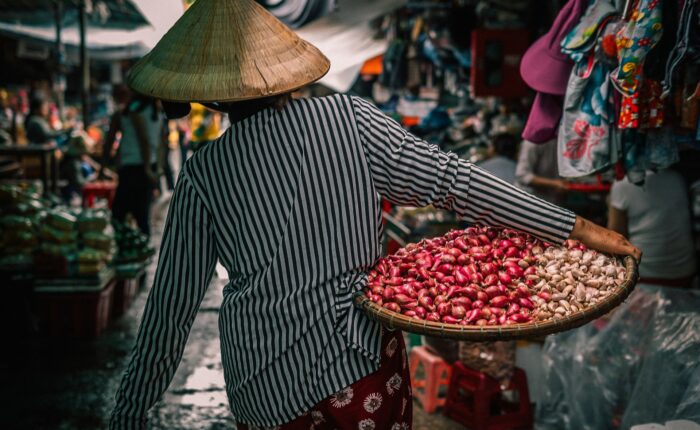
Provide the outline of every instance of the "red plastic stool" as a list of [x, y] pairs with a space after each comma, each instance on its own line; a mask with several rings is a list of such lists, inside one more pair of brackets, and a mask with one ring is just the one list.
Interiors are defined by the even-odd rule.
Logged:
[[[412, 349], [410, 353], [410, 373], [413, 392], [413, 397], [419, 400], [424, 410], [429, 414], [434, 413], [437, 408], [442, 406], [446, 403], [446, 398], [440, 396], [440, 387], [449, 387], [451, 370], [451, 366], [440, 357], [432, 353], [424, 346], [417, 346]], [[418, 378], [418, 371], [421, 366], [423, 371], [422, 378]]]
[[110, 207], [111, 209], [116, 191], [116, 183], [108, 181], [98, 181], [89, 183], [84, 186], [82, 194], [83, 196], [83, 207], [89, 208], [93, 206], [96, 198], [103, 198], [107, 200], [109, 209]]
[[[458, 362], [453, 365], [451, 379], [444, 411], [445, 415], [465, 426], [472, 430], [500, 430], [531, 429], [533, 425], [533, 416], [529, 398], [526, 373], [521, 369], [516, 367], [508, 387], [502, 389], [499, 382], [483, 373], [466, 367]], [[503, 391], [517, 391], [518, 399], [517, 403], [508, 402], [503, 397]]]

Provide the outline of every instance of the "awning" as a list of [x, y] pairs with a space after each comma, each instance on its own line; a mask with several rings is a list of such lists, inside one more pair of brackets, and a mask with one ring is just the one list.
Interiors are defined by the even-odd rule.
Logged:
[[296, 31], [303, 38], [318, 47], [331, 60], [331, 67], [329, 73], [319, 82], [338, 92], [344, 92], [348, 91], [357, 77], [364, 62], [385, 52], [388, 42], [384, 39], [375, 39], [375, 31], [368, 26], [370, 21], [393, 11], [403, 6], [406, 0], [339, 0], [337, 11], [313, 22]]
[[[119, 28], [114, 25], [96, 25], [93, 19], [88, 24], [87, 46], [90, 52], [91, 59], [107, 61], [141, 57], [148, 52], [183, 13], [184, 8], [181, 0], [133, 0], [128, 3], [133, 5], [140, 19], [136, 21], [142, 23], [137, 27], [130, 25], [125, 28]], [[23, 22], [5, 20], [9, 15], [2, 12], [0, 16], [0, 32], [14, 38], [24, 38], [37, 42], [51, 44], [55, 43], [55, 25], [54, 21], [42, 25]], [[72, 60], [74, 56], [71, 51], [77, 49], [80, 43], [79, 31], [75, 23], [71, 24], [71, 19], [65, 17], [71, 14], [66, 8], [61, 36], [62, 42], [67, 47], [68, 61]], [[0, 0], [0, 4], [18, 2], [22, 0]], [[73, 2], [65, 0], [65, 7], [68, 8]], [[43, 0], [28, 0], [29, 3], [38, 2]], [[49, 5], [49, 10], [52, 15], [54, 10]], [[110, 0], [115, 3], [120, 0]]]
[[[133, 29], [148, 24], [147, 20], [135, 5], [135, 0], [85, 0], [85, 3], [89, 25], [104, 28]], [[54, 9], [56, 0], [0, 0], [0, 21], [10, 23], [21, 24], [29, 26], [51, 26], [55, 25]], [[79, 0], [62, 0], [64, 12], [63, 17], [63, 27], [77, 26]]]

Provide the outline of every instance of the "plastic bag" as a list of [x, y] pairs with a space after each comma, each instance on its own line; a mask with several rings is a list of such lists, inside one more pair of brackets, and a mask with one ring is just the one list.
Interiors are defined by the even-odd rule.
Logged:
[[515, 364], [516, 343], [512, 341], [506, 342], [459, 342], [459, 361], [467, 367], [481, 372], [495, 379], [503, 385], [507, 385], [513, 375]]
[[537, 429], [563, 429], [590, 430], [622, 428], [627, 429], [634, 425], [678, 419], [686, 419], [700, 423], [700, 310], [700, 293], [690, 290], [663, 288], [640, 284], [627, 302], [618, 309], [604, 327], [595, 323], [547, 338], [543, 352], [545, 375], [544, 395], [536, 410]]

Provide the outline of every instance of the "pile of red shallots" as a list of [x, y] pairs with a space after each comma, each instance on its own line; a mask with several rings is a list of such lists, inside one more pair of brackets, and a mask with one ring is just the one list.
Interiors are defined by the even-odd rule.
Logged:
[[625, 280], [625, 268], [614, 258], [588, 249], [580, 243], [569, 240], [562, 246], [553, 246], [524, 233], [515, 230], [487, 227], [471, 227], [464, 230], [452, 231], [441, 237], [410, 244], [397, 252], [380, 260], [368, 276], [367, 296], [374, 302], [392, 311], [423, 320], [465, 325], [507, 325], [558, 318], [582, 310], [604, 298]]

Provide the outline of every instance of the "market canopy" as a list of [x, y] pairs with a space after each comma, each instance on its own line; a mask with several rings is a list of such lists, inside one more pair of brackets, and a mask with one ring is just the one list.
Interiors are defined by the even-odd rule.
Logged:
[[[63, 7], [63, 14], [62, 23], [63, 27], [77, 26], [78, 20], [78, 7], [84, 2], [88, 18], [88, 25], [94, 27], [124, 29], [133, 29], [148, 24], [147, 20], [136, 6], [132, 0], [61, 0]], [[55, 14], [56, 0], [0, 0], [0, 22], [19, 24], [29, 26], [55, 26], [56, 18]]]
[[331, 68], [327, 75], [318, 82], [338, 92], [344, 92], [348, 91], [357, 77], [364, 62], [385, 52], [388, 44], [385, 38], [376, 39], [376, 29], [371, 28], [370, 21], [387, 14], [403, 6], [406, 0], [339, 0], [337, 11], [304, 26], [296, 31], [303, 38], [318, 47], [331, 61]]
[[[99, 60], [114, 60], [139, 57], [146, 54], [181, 15], [184, 9], [181, 0], [109, 0], [101, 7], [97, 1], [92, 3], [93, 12], [89, 13], [87, 45], [92, 59]], [[55, 20], [52, 0], [0, 0], [0, 32], [12, 37], [53, 44], [56, 38]], [[69, 50], [70, 59], [70, 48], [79, 46], [80, 40], [77, 18], [76, 0], [64, 0], [64, 9], [62, 25], [62, 42]], [[47, 3], [45, 13], [40, 14], [52, 20], [42, 22], [42, 18], [19, 20], [11, 18], [24, 16], [29, 9], [25, 4]], [[105, 21], [104, 11], [95, 13], [94, 8], [103, 9], [109, 7], [109, 18]], [[11, 13], [5, 9], [10, 6], [16, 8]]]

